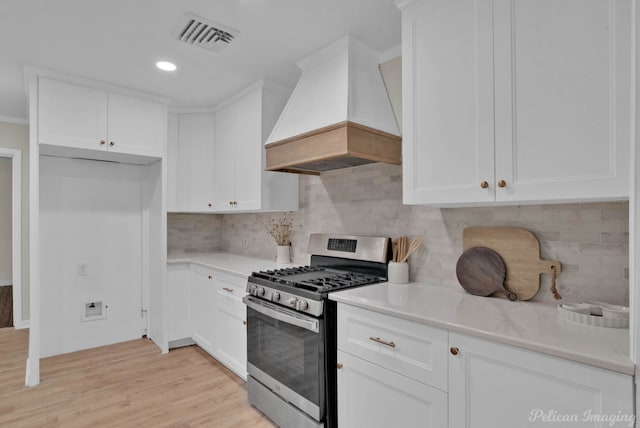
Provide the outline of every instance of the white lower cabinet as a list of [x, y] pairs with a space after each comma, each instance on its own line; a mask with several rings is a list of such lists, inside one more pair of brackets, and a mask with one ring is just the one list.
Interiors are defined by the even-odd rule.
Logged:
[[246, 305], [241, 301], [246, 292], [247, 277], [228, 274], [214, 269], [191, 263], [168, 264], [168, 292], [169, 334], [170, 348], [190, 344], [190, 339], [212, 356], [246, 381], [247, 349], [246, 316]]
[[342, 366], [338, 373], [338, 423], [339, 427], [358, 428], [418, 427], [427, 428], [441, 428], [447, 426], [447, 394], [441, 391], [344, 352], [338, 350], [338, 360]]
[[340, 427], [393, 427], [507, 428], [531, 426], [628, 427], [634, 414], [632, 376], [627, 375], [515, 347], [426, 326], [422, 324], [339, 303], [338, 308], [338, 351], [337, 355], [338, 417]]
[[430, 427], [439, 428], [448, 426], [447, 395], [447, 331], [344, 304], [338, 304], [338, 419], [340, 427]]
[[192, 337], [195, 342], [208, 353], [214, 355], [216, 341], [215, 335], [216, 331], [215, 318], [215, 290], [213, 282], [214, 275], [214, 271], [201, 266], [191, 264], [191, 304], [190, 308], [192, 328]]
[[215, 278], [216, 298], [216, 309], [215, 317], [217, 332], [217, 344], [214, 356], [221, 362], [239, 376], [245, 380], [247, 375], [247, 343], [246, 320], [246, 305], [241, 301], [245, 293], [247, 280], [218, 273]]
[[181, 263], [167, 265], [167, 276], [168, 312], [168, 333], [169, 347], [172, 347], [171, 342], [179, 341], [191, 338], [190, 293], [190, 267], [188, 263]]
[[607, 422], [598, 423], [596, 417], [633, 416], [633, 380], [630, 376], [484, 340], [451, 333], [450, 344], [458, 355], [450, 355], [449, 372], [449, 419], [451, 428], [508, 428], [526, 426], [617, 427], [630, 426], [628, 418], [612, 425]]

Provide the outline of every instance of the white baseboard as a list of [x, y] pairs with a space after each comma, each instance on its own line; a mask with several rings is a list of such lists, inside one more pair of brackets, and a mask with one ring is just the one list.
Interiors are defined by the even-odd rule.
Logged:
[[30, 324], [29, 320], [15, 321], [14, 319], [14, 328], [17, 329], [22, 329], [29, 328]]
[[13, 285], [13, 282], [10, 280], [0, 280], [0, 286], [8, 286]]

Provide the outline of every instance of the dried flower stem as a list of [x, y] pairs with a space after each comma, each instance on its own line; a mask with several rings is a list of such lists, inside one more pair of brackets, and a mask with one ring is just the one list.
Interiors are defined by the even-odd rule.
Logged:
[[274, 238], [277, 244], [283, 246], [290, 245], [290, 238], [293, 227], [293, 212], [285, 212], [281, 218], [273, 218], [263, 224], [266, 228], [269, 235]]

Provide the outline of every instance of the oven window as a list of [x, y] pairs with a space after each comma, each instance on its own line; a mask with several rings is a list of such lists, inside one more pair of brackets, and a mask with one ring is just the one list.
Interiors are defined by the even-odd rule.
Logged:
[[324, 364], [320, 334], [274, 319], [247, 307], [248, 325], [247, 339], [248, 347], [248, 361], [280, 383], [294, 391], [316, 405], [321, 406], [320, 399], [320, 382], [324, 382], [322, 371]]

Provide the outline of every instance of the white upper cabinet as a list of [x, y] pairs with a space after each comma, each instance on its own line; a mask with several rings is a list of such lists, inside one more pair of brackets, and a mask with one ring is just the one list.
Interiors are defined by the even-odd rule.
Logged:
[[265, 171], [265, 153], [264, 144], [288, 98], [291, 89], [261, 80], [221, 105], [215, 114], [214, 163], [214, 210], [218, 212], [274, 211], [298, 210], [298, 175]]
[[630, 132], [632, 105], [631, 87], [632, 69], [631, 54], [633, 45], [631, 0], [612, 1], [608, 0], [497, 0], [493, 2], [474, 0], [417, 0], [398, 4], [402, 10], [403, 70], [403, 154], [404, 202], [408, 204], [467, 205], [534, 203], [624, 199], [628, 197]]
[[87, 149], [106, 149], [107, 131], [107, 93], [103, 91], [85, 87], [69, 84], [43, 78], [38, 78], [38, 143]]
[[[167, 126], [166, 106], [160, 103], [141, 99], [130, 96], [39, 77], [38, 82], [38, 142], [43, 145], [64, 148], [60, 153], [73, 154], [69, 149], [76, 149], [98, 151], [108, 151], [113, 153], [155, 157], [163, 157], [166, 150], [165, 146]], [[52, 149], [44, 149], [43, 153], [48, 153]], [[95, 158], [106, 158], [103, 154]]]
[[180, 114], [179, 119], [178, 142], [178, 164], [177, 168], [179, 176], [178, 183], [178, 204], [184, 210], [194, 212], [212, 211], [214, 198], [213, 189], [213, 169], [214, 119], [213, 114]]
[[115, 93], [108, 93], [108, 149], [116, 152], [155, 156], [160, 156], [165, 150], [163, 146], [165, 140], [167, 111], [165, 105]]

